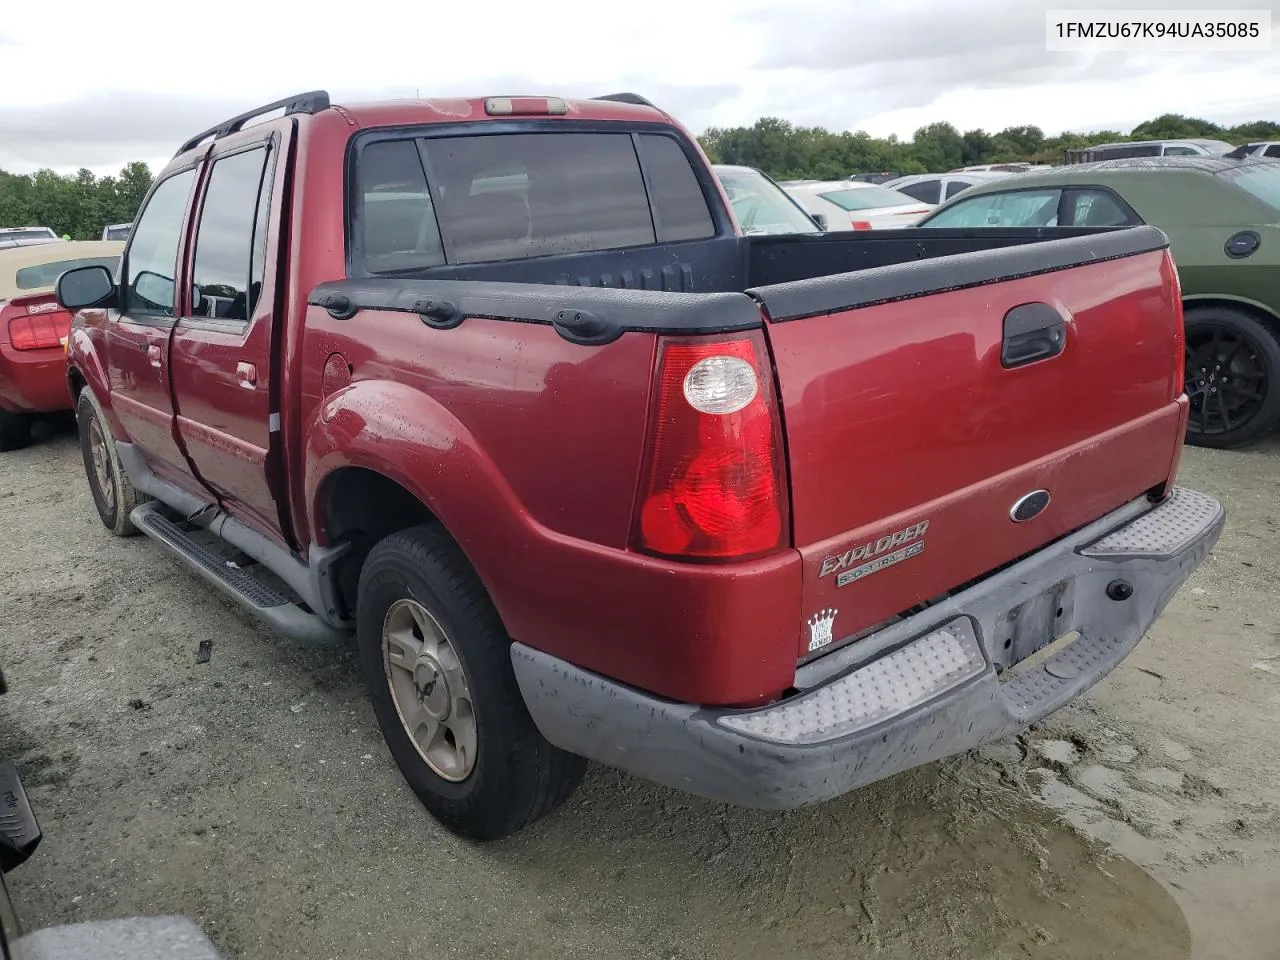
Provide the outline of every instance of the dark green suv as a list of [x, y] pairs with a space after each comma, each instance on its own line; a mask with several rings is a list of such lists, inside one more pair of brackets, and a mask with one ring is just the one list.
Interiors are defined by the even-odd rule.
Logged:
[[1123, 227], [1148, 222], [1169, 235], [1181, 283], [1185, 313], [1186, 347], [1185, 385], [1191, 404], [1187, 442], [1224, 449], [1248, 443], [1280, 427], [1280, 161], [1207, 157], [1162, 157], [1098, 162], [1018, 175], [973, 187], [935, 210], [918, 224], [919, 228], [1066, 226]]

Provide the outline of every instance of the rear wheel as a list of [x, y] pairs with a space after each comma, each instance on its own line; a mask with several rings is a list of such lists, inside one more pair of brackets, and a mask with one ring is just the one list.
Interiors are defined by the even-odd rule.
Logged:
[[1185, 312], [1185, 389], [1191, 403], [1186, 440], [1193, 445], [1217, 448], [1233, 448], [1255, 441], [1280, 426], [1280, 334], [1247, 312], [1231, 308], [1216, 307], [1189, 307]]
[[20, 449], [30, 445], [32, 434], [31, 418], [23, 414], [0, 410], [0, 452], [6, 452]]
[[148, 498], [136, 491], [119, 462], [114, 441], [101, 410], [90, 389], [85, 388], [78, 399], [76, 412], [82, 456], [89, 485], [96, 509], [104, 526], [116, 536], [124, 537], [136, 535], [139, 531], [129, 518], [132, 510]]
[[510, 661], [510, 641], [483, 587], [456, 544], [438, 526], [426, 525], [395, 533], [374, 545], [362, 568], [358, 590], [357, 641], [368, 692], [384, 738], [405, 779], [431, 813], [453, 833], [479, 840], [494, 840], [513, 833], [561, 805], [579, 783], [587, 762], [554, 747], [540, 735], [523, 702]]

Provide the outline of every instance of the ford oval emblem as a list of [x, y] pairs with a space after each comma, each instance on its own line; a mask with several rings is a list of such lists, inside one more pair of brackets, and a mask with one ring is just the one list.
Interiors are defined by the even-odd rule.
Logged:
[[1016, 523], [1023, 523], [1033, 519], [1044, 511], [1050, 502], [1050, 494], [1045, 488], [1030, 492], [1017, 500], [1010, 510], [1010, 519]]

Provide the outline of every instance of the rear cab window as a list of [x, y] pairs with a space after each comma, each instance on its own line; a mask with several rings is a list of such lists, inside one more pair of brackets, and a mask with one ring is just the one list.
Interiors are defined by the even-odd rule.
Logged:
[[411, 272], [448, 264], [469, 264], [598, 251], [714, 237], [716, 229], [703, 189], [680, 142], [667, 134], [564, 131], [412, 137], [367, 141], [357, 153], [351, 211], [352, 267], [371, 275]]

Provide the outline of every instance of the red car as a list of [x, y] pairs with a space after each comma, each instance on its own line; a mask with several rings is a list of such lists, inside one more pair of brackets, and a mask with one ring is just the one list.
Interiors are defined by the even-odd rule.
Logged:
[[24, 447], [31, 441], [31, 415], [71, 410], [74, 404], [66, 382], [65, 344], [71, 321], [70, 314], [59, 306], [54, 295], [55, 282], [62, 271], [99, 264], [114, 272], [125, 244], [121, 242], [58, 242], [0, 249], [0, 453]]
[[315, 91], [231, 119], [186, 141], [144, 200], [118, 280], [98, 266], [63, 274], [57, 296], [77, 313], [68, 350], [88, 480], [102, 523], [118, 536], [141, 531], [260, 619], [297, 638], [354, 633], [374, 712], [405, 779], [439, 820], [469, 837], [499, 838], [552, 810], [576, 787], [587, 757], [713, 799], [776, 809], [808, 804], [1020, 730], [1076, 697], [1121, 662], [1215, 543], [1225, 519], [1218, 502], [1175, 484], [1187, 414], [1177, 279], [1165, 235], [1153, 227], [814, 233], [744, 237], [699, 145], [671, 116], [639, 97], [443, 99], [341, 106]]

